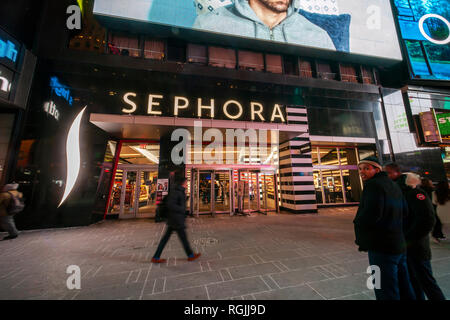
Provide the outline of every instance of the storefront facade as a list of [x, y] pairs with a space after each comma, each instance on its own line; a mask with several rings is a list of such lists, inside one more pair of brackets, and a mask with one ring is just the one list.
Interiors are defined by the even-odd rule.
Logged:
[[[393, 65], [392, 61], [358, 57], [353, 61], [351, 55], [328, 54], [321, 51], [289, 52], [274, 45], [257, 45], [251, 49], [240, 40], [232, 44], [228, 38], [225, 46], [216, 38], [197, 38], [169, 28], [157, 27], [149, 32], [139, 24], [117, 24], [107, 18], [90, 17], [88, 8], [83, 21], [89, 26], [81, 34], [55, 34], [54, 25], [44, 23], [41, 31], [54, 36], [55, 43], [39, 45], [41, 57], [36, 73], [27, 124], [14, 174], [27, 198], [27, 210], [16, 222], [23, 228], [84, 225], [105, 219], [154, 218], [156, 206], [176, 175], [188, 177], [187, 210], [194, 215], [273, 213], [285, 211], [297, 214], [316, 213], [320, 206], [358, 204], [363, 184], [357, 172], [357, 162], [371, 154], [387, 161], [391, 155], [380, 93], [380, 81], [376, 65]], [[53, 22], [64, 26], [63, 19]]]

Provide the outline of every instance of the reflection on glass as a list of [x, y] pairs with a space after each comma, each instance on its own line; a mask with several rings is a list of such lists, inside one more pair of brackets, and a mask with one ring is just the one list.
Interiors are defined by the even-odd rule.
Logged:
[[214, 190], [215, 200], [215, 212], [229, 212], [231, 203], [230, 200], [230, 196], [229, 192], [230, 186], [230, 173], [227, 171], [222, 172], [220, 171], [216, 171], [215, 174]]
[[139, 204], [138, 208], [140, 214], [149, 214], [154, 215], [156, 211], [156, 191], [157, 177], [158, 171], [140, 171], [140, 187]]
[[119, 164], [152, 164], [154, 165], [159, 164], [159, 144], [143, 143], [123, 143], [120, 153]]
[[408, 52], [413, 70], [414, 75], [430, 75], [430, 73], [427, 64], [425, 60], [424, 53], [421, 46], [419, 41], [415, 41], [405, 40], [406, 47]]
[[312, 161], [313, 165], [317, 165], [319, 164], [318, 161], [318, 148], [316, 147], [312, 147], [311, 155], [312, 157]]
[[260, 197], [260, 204], [261, 210], [276, 210], [275, 195], [275, 177], [273, 173], [261, 172], [260, 175], [260, 188], [261, 192]]
[[135, 202], [135, 196], [136, 180], [137, 172], [135, 171], [130, 171], [128, 172], [127, 173], [126, 180], [126, 184], [125, 195], [123, 212], [126, 215], [134, 214]]
[[199, 177], [199, 212], [203, 212], [203, 213], [212, 211], [211, 206], [211, 185], [212, 173], [210, 172], [200, 172]]
[[370, 156], [375, 156], [376, 158], [376, 152], [373, 147], [358, 147], [358, 149], [359, 157], [360, 161]]
[[362, 193], [360, 179], [358, 170], [342, 170], [346, 199], [347, 202], [358, 202], [360, 201], [361, 191]]
[[322, 190], [322, 185], [320, 175], [320, 170], [314, 170], [313, 174], [315, 190], [316, 194], [316, 199], [318, 203], [323, 203]]
[[119, 213], [120, 211], [120, 201], [122, 189], [123, 170], [117, 169], [116, 174], [114, 180], [113, 187], [110, 200], [108, 212], [113, 214], [115, 213]]
[[339, 148], [340, 161], [340, 165], [344, 166], [349, 165], [357, 165], [358, 163], [356, 156], [356, 152], [355, 148]]
[[344, 201], [342, 191], [342, 184], [339, 170], [322, 170], [322, 181], [324, 189], [324, 193], [325, 203], [343, 203]]
[[338, 159], [337, 152], [336, 148], [321, 148], [319, 149], [320, 155], [320, 164], [323, 165], [339, 165]]

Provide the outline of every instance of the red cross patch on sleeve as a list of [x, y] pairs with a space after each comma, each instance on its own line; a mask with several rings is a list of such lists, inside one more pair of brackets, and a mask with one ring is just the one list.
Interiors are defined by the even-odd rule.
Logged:
[[425, 200], [426, 196], [425, 198], [425, 195], [421, 194], [417, 194], [417, 199], [420, 200]]

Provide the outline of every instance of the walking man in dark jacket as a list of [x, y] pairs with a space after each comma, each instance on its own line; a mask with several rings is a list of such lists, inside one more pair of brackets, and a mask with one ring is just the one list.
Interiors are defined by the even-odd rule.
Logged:
[[185, 190], [187, 183], [186, 178], [176, 177], [175, 186], [170, 191], [168, 197], [168, 213], [167, 228], [166, 232], [162, 238], [158, 247], [152, 259], [152, 263], [165, 263], [166, 260], [160, 258], [163, 250], [170, 238], [172, 232], [176, 231], [181, 241], [190, 262], [198, 258], [202, 254], [193, 252], [189, 244], [186, 233], [185, 218], [186, 220], [186, 207], [185, 209], [186, 199]]
[[406, 246], [402, 224], [403, 218], [407, 211], [407, 207], [400, 189], [396, 184], [389, 179], [386, 173], [382, 171], [382, 167], [376, 157], [368, 157], [358, 164], [360, 175], [365, 184], [359, 207], [354, 222], [356, 241], [360, 251], [367, 251], [370, 265], [378, 267], [380, 274], [380, 286], [374, 285], [375, 293], [377, 300], [392, 300], [409, 299], [415, 299], [415, 295], [409, 279], [406, 258]]
[[408, 204], [409, 209], [409, 213], [406, 219], [404, 228], [407, 245], [407, 261], [411, 282], [418, 300], [425, 300], [425, 293], [429, 300], [445, 300], [445, 297], [433, 276], [431, 264], [431, 256], [430, 239], [429, 235], [432, 231], [435, 223], [435, 212], [431, 201], [424, 190], [417, 187], [420, 183], [420, 177], [412, 173], [402, 174], [400, 168], [397, 164], [393, 163], [385, 166], [385, 170], [391, 179], [399, 185]]

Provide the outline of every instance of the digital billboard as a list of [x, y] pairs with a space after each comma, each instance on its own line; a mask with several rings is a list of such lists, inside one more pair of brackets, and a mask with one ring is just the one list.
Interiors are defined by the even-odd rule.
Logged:
[[394, 0], [398, 15], [398, 19], [401, 33], [410, 63], [412, 78], [419, 79], [442, 80], [450, 80], [450, 0]]
[[94, 6], [94, 14], [151, 23], [197, 30], [240, 37], [307, 47], [379, 57], [400, 61], [402, 58], [390, 2], [390, 0], [232, 0], [96, 0]]

